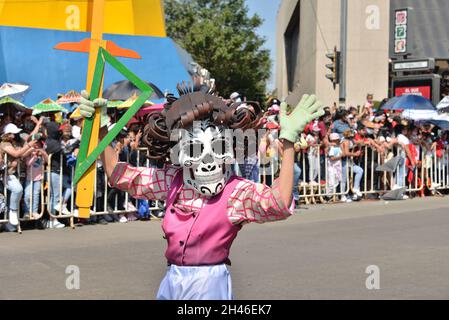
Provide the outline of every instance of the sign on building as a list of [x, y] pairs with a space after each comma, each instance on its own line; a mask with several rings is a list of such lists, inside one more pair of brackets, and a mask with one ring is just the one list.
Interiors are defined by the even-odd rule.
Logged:
[[403, 54], [407, 53], [407, 37], [408, 15], [408, 10], [406, 9], [395, 10], [395, 21], [394, 28], [395, 26], [394, 39], [394, 44], [395, 42], [394, 51], [395, 54]]
[[436, 105], [440, 100], [440, 92], [441, 76], [437, 74], [425, 74], [421, 75], [415, 75], [399, 77], [394, 77], [392, 83], [392, 92], [394, 96], [398, 96], [410, 94], [419, 95], [432, 101]]
[[393, 62], [393, 71], [395, 72], [410, 71], [433, 71], [435, 68], [435, 59], [433, 58], [429, 58], [425, 59], [419, 59], [405, 60], [401, 60]]

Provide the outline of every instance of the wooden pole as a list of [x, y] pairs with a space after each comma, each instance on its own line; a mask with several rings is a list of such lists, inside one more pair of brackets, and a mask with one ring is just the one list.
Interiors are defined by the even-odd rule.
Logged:
[[[105, 47], [105, 43], [102, 37], [103, 36], [104, 20], [104, 8], [105, 0], [93, 0], [91, 40], [90, 43], [89, 59], [87, 75], [86, 88], [92, 97], [91, 86], [94, 75], [97, 56], [100, 47]], [[90, 210], [93, 200], [94, 186], [96, 171], [96, 165], [94, 162], [77, 184], [77, 192], [76, 203], [79, 211], [78, 218], [88, 218], [90, 215]], [[100, 125], [100, 110], [97, 108], [94, 118], [89, 142], [88, 155], [97, 147]], [[99, 94], [98, 92], [98, 97], [101, 97], [101, 85]]]

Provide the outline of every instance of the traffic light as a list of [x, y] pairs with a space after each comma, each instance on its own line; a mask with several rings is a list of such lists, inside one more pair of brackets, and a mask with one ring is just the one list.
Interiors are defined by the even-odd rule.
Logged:
[[325, 77], [330, 80], [333, 84], [335, 89], [337, 84], [339, 83], [339, 73], [340, 57], [340, 53], [335, 47], [333, 52], [331, 53], [326, 54], [326, 57], [331, 60], [331, 63], [327, 64], [326, 65], [326, 69], [327, 68], [333, 73], [325, 75], [327, 76]]

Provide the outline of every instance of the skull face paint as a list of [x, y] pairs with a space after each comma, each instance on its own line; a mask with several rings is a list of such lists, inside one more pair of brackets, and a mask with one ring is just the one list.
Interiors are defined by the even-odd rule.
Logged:
[[206, 196], [214, 196], [220, 193], [228, 181], [232, 174], [232, 165], [234, 162], [234, 157], [232, 145], [232, 137], [224, 127], [219, 127], [211, 124], [209, 120], [197, 121], [189, 128], [183, 134], [179, 143], [179, 160], [183, 170], [184, 183], [191, 186], [199, 193]]

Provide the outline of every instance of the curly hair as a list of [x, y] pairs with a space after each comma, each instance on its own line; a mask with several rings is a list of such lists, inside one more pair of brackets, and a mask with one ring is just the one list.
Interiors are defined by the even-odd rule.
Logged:
[[147, 117], [143, 135], [143, 142], [148, 148], [148, 152], [147, 157], [152, 160], [160, 162], [168, 162], [170, 149], [177, 143], [169, 140], [172, 130], [189, 128], [194, 121], [209, 120], [213, 124], [219, 126], [224, 126], [234, 129], [240, 129], [244, 130], [256, 128], [259, 124], [262, 115], [262, 111], [258, 102], [252, 102], [234, 103], [229, 106], [219, 97], [214, 94], [214, 88], [206, 84], [202, 84], [198, 78], [194, 78], [193, 84], [184, 82], [177, 85], [177, 90], [179, 94], [179, 98], [175, 98], [172, 94], [167, 95], [167, 101], [162, 111], [153, 113]]

